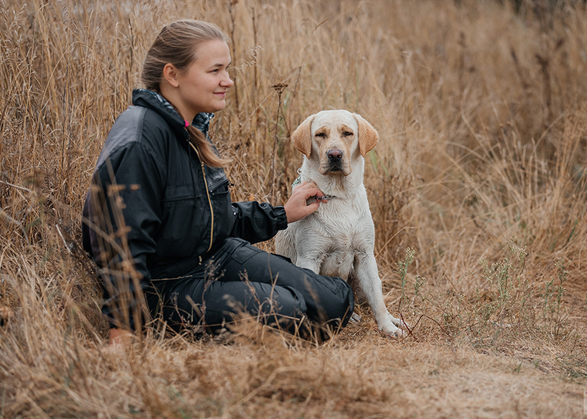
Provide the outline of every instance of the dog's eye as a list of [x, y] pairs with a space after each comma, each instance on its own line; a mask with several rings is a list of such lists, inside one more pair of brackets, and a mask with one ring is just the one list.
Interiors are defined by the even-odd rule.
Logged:
[[353, 132], [348, 131], [344, 131], [346, 132], [343, 132], [343, 136], [346, 137], [354, 135]]
[[321, 138], [326, 138], [326, 134], [324, 133], [316, 133], [315, 136]]

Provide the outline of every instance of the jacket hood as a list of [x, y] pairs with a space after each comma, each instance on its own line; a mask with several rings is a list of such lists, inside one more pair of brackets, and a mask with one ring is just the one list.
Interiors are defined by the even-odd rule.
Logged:
[[[185, 133], [185, 122], [173, 107], [170, 102], [157, 92], [146, 89], [134, 89], [132, 95], [132, 105], [145, 107], [154, 110], [162, 116], [173, 130], [179, 133]], [[207, 135], [209, 127], [210, 120], [214, 117], [214, 113], [200, 113], [196, 115], [191, 124], [192, 125]]]

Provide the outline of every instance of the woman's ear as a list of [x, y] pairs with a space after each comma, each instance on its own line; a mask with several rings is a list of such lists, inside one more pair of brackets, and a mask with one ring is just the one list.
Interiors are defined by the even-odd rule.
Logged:
[[311, 115], [291, 134], [291, 139], [296, 149], [303, 153], [309, 160], [312, 148], [312, 142], [311, 125], [315, 115]]
[[178, 70], [172, 64], [168, 63], [164, 66], [163, 71], [163, 76], [166, 81], [172, 86], [176, 88], [179, 86], [178, 74]]
[[364, 157], [370, 150], [374, 148], [378, 141], [378, 132], [374, 129], [372, 125], [359, 115], [354, 113], [354, 116], [358, 124], [359, 132], [359, 149], [362, 156]]

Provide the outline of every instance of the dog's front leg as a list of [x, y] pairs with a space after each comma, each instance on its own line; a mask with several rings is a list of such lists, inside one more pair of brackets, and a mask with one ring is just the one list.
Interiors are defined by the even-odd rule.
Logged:
[[303, 268], [312, 270], [315, 273], [320, 274], [320, 261], [311, 258], [305, 257], [298, 255], [296, 263], [297, 266]]
[[391, 337], [399, 337], [404, 336], [404, 332], [395, 325], [392, 321], [393, 317], [389, 314], [385, 305], [383, 298], [381, 281], [379, 277], [378, 270], [375, 258], [372, 254], [363, 254], [357, 255], [356, 260], [355, 273], [361, 289], [365, 295], [372, 311], [379, 329], [383, 333]]

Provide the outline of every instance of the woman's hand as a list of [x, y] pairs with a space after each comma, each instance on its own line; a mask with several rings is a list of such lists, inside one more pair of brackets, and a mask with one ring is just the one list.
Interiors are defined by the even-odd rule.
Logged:
[[[314, 183], [303, 182], [294, 188], [292, 195], [284, 206], [286, 213], [288, 223], [292, 223], [303, 218], [317, 210], [321, 203], [327, 202], [328, 201], [319, 199], [325, 195], [318, 189]], [[316, 202], [307, 205], [306, 200], [311, 197], [316, 197]]]
[[132, 333], [126, 330], [117, 328], [111, 328], [109, 332], [110, 343], [111, 347], [116, 345], [121, 344], [125, 346], [129, 344], [133, 335]]

